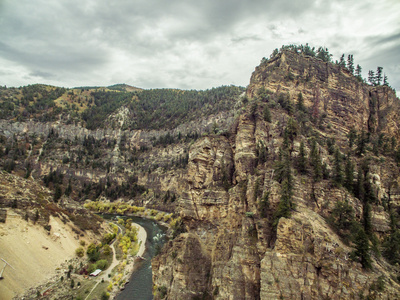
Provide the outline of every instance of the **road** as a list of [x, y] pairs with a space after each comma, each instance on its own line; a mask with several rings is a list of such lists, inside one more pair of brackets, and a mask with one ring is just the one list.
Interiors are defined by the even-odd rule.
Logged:
[[[104, 279], [104, 281], [108, 280], [109, 276], [114, 268], [119, 264], [119, 260], [117, 260], [116, 255], [115, 242], [118, 240], [115, 238], [111, 245], [110, 245], [113, 252], [113, 259], [111, 265], [103, 272], [97, 277], [97, 281], [96, 283], [90, 292], [85, 299], [86, 300], [88, 299], [91, 294], [96, 288]], [[118, 226], [118, 229], [117, 236], [122, 232], [122, 228], [118, 224], [114, 223], [113, 224]]]

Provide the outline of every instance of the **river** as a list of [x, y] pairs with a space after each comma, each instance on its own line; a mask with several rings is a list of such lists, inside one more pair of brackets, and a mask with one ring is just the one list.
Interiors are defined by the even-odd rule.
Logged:
[[[162, 247], [166, 240], [165, 234], [166, 228], [151, 220], [138, 217], [131, 217], [123, 216], [124, 219], [132, 219], [133, 222], [139, 224], [145, 229], [147, 233], [146, 250], [144, 256], [145, 260], [136, 262], [138, 266], [133, 274], [125, 288], [116, 298], [118, 300], [149, 300], [153, 299], [152, 290], [152, 278], [151, 259], [155, 256], [157, 249]], [[109, 218], [109, 216], [102, 216], [105, 218]]]

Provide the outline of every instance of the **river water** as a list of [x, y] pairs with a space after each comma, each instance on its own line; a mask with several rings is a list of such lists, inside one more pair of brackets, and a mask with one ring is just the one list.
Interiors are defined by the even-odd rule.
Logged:
[[153, 299], [152, 290], [152, 277], [151, 260], [155, 255], [158, 249], [162, 247], [166, 240], [165, 234], [166, 228], [151, 220], [138, 217], [127, 217], [123, 216], [124, 219], [132, 219], [133, 222], [139, 224], [145, 229], [147, 233], [146, 250], [144, 256], [145, 260], [135, 262], [135, 264], [139, 264], [125, 288], [116, 298], [118, 300], [149, 300]]

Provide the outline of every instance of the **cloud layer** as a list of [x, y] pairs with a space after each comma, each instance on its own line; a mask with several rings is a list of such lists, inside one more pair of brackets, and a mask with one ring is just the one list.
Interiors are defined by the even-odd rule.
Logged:
[[35, 83], [45, 83], [69, 87], [87, 85], [108, 85], [122, 82], [144, 88], [158, 88], [165, 87], [189, 89], [203, 89], [226, 84], [247, 85], [252, 71], [262, 58], [283, 44], [306, 43], [328, 47], [336, 59], [343, 53], [354, 54], [355, 62], [362, 65], [365, 75], [369, 69], [375, 70], [378, 65], [383, 67], [389, 78], [389, 84], [400, 90], [400, 22], [397, 13], [400, 9], [400, 3], [395, 0], [385, 0], [378, 3], [370, 0], [353, 3], [342, 0], [311, 0], [299, 1], [283, 0], [253, 1], [225, 0], [184, 1], [172, 0], [137, 0], [133, 1], [123, 0], [108, 1], [102, 0], [35, 0], [0, 0], [0, 85], [17, 86]]

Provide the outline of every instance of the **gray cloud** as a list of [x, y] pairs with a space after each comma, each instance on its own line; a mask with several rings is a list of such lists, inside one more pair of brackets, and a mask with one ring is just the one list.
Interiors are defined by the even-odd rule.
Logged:
[[[188, 1], [178, 0], [117, 0], [113, 1], [103, 0], [18, 0], [0, 0], [0, 59], [5, 70], [0, 70], [0, 83], [10, 85], [29, 84], [31, 79], [64, 86], [109, 84], [131, 80], [130, 84], [146, 88], [157, 87], [204, 88], [231, 83], [246, 85], [255, 66], [263, 56], [269, 56], [273, 49], [289, 43], [309, 43], [328, 47], [336, 56], [343, 52], [360, 52], [359, 60], [368, 65], [374, 59], [361, 51], [371, 45], [388, 44], [382, 53], [386, 53], [390, 59], [382, 59], [383, 63], [391, 64], [390, 58], [398, 58], [390, 47], [399, 43], [398, 23], [387, 29], [384, 36], [368, 28], [369, 17], [378, 18], [382, 3], [376, 4], [371, 0], [356, 4], [341, 0], [308, 0], [302, 1], [280, 0], [220, 0]], [[382, 14], [379, 20], [380, 27], [390, 27], [384, 22], [388, 16]], [[397, 73], [393, 71], [393, 83], [400, 88], [400, 80]], [[388, 14], [395, 14], [397, 5], [390, 2], [392, 9]], [[359, 21], [362, 26], [354, 27], [350, 22]]]
[[37, 71], [33, 71], [33, 72], [29, 74], [29, 76], [34, 77], [38, 77], [46, 79], [50, 79], [55, 77], [56, 75], [51, 73], [45, 72], [38, 70]]
[[372, 44], [376, 46], [381, 46], [384, 44], [391, 43], [396, 42], [394, 43], [399, 43], [400, 39], [400, 33], [396, 32], [385, 36], [384, 37], [380, 36], [372, 36], [367, 38], [367, 39], [371, 45]]

